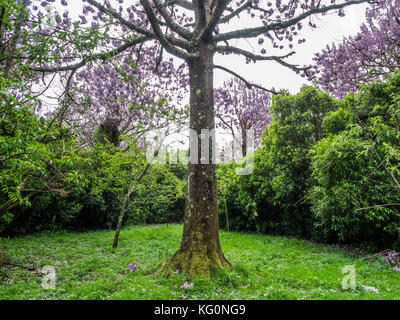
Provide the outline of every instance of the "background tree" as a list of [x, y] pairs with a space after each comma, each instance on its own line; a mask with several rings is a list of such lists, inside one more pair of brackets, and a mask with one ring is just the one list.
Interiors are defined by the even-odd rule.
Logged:
[[[79, 180], [79, 175], [72, 171], [71, 167], [78, 158], [75, 152], [76, 145], [73, 132], [66, 126], [60, 126], [52, 119], [47, 120], [37, 114], [42, 102], [32, 90], [30, 83], [35, 78], [35, 74], [26, 67], [25, 62], [35, 60], [31, 54], [36, 49], [43, 53], [47, 49], [28, 40], [33, 31], [25, 29], [30, 22], [26, 6], [28, 1], [2, 1], [0, 5], [0, 145], [0, 168], [1, 174], [0, 185], [1, 189], [0, 198], [0, 222], [3, 226], [11, 222], [14, 217], [10, 210], [21, 204], [29, 205], [31, 198], [39, 193], [48, 192], [65, 194], [69, 188]], [[36, 61], [41, 59], [37, 56]]]
[[[53, 64], [32, 67], [35, 71], [46, 72], [57, 72], [70, 71], [72, 75], [79, 68], [98, 59], [109, 59], [141, 43], [156, 40], [169, 53], [185, 61], [189, 69], [190, 99], [190, 129], [197, 134], [192, 136], [190, 143], [192, 151], [198, 150], [197, 155], [193, 152], [188, 168], [188, 195], [181, 248], [163, 265], [162, 270], [178, 270], [186, 272], [193, 276], [208, 276], [214, 267], [223, 267], [229, 265], [221, 250], [218, 233], [217, 186], [215, 171], [216, 166], [211, 153], [206, 159], [202, 158], [200, 149], [193, 147], [202, 145], [197, 137], [202, 137], [202, 129], [212, 132], [215, 127], [213, 92], [213, 71], [216, 67], [213, 62], [215, 53], [243, 55], [248, 62], [253, 61], [272, 60], [297, 72], [308, 69], [291, 64], [286, 59], [295, 53], [291, 51], [280, 55], [272, 55], [273, 48], [284, 49], [286, 44], [288, 48], [293, 48], [291, 42], [299, 36], [298, 32], [303, 26], [303, 22], [308, 21], [311, 28], [317, 27], [311, 18], [317, 14], [339, 9], [339, 15], [343, 15], [340, 9], [350, 5], [368, 2], [368, 0], [332, 1], [305, 1], [293, 0], [283, 3], [281, 1], [262, 3], [256, 0], [249, 1], [209, 0], [205, 1], [167, 0], [141, 0], [127, 8], [116, 3], [112, 4], [108, 1], [103, 5], [94, 0], [87, 0], [83, 8], [85, 14], [80, 17], [81, 22], [73, 24], [59, 14], [55, 15], [58, 28], [53, 28], [50, 34], [60, 48], [67, 47]], [[260, 55], [232, 45], [238, 38], [259, 38]], [[258, 27], [242, 27], [235, 23], [239, 28], [233, 31], [227, 29], [233, 26], [232, 22], [241, 14], [247, 13], [260, 22]], [[91, 28], [77, 28], [86, 23], [90, 14], [93, 19]], [[112, 42], [109, 35], [110, 27], [113, 31], [112, 36], [119, 34], [118, 41]], [[65, 30], [67, 25], [78, 32], [58, 32], [58, 30]], [[271, 42], [271, 47], [263, 44], [265, 38]], [[209, 141], [213, 150], [213, 134]]]
[[125, 52], [111, 62], [105, 62], [100, 65], [90, 66], [77, 73], [71, 86], [74, 93], [72, 104], [65, 118], [79, 125], [89, 145], [94, 145], [95, 130], [99, 134], [107, 133], [110, 142], [118, 147], [121, 135], [133, 135], [138, 139], [146, 135], [149, 131], [156, 130], [169, 126], [185, 123], [187, 119], [187, 107], [182, 105], [187, 83], [187, 72], [183, 63], [177, 69], [172, 61], [158, 61], [157, 46], [142, 46], [138, 52], [132, 49]]
[[[218, 176], [226, 202], [230, 229], [252, 231], [305, 238], [327, 243], [344, 243], [370, 250], [399, 249], [400, 171], [399, 133], [400, 127], [400, 72], [395, 70], [394, 75], [383, 81], [377, 80], [370, 84], [362, 85], [357, 93], [350, 93], [340, 100], [335, 100], [327, 93], [313, 87], [303, 87], [300, 93], [292, 95], [282, 93], [273, 97], [271, 112], [273, 119], [264, 134], [261, 147], [256, 150], [254, 170], [250, 176], [235, 176], [235, 168], [230, 165], [218, 165]], [[220, 203], [220, 223], [225, 227], [225, 205]]]
[[229, 131], [234, 139], [241, 147], [242, 156], [245, 157], [247, 153], [247, 148], [248, 134], [252, 134], [252, 139], [254, 143], [253, 148], [257, 145], [259, 136], [263, 133], [271, 118], [269, 112], [270, 98], [270, 94], [264, 90], [256, 87], [248, 88], [245, 82], [237, 78], [233, 78], [223, 83], [223, 87], [219, 88], [214, 91], [214, 99], [216, 116], [219, 121], [218, 125], [222, 128]]
[[400, 217], [399, 213], [400, 199], [400, 153], [399, 149], [400, 117], [400, 74], [397, 70], [394, 75], [385, 81], [375, 81], [368, 85], [362, 85], [357, 94], [349, 94], [342, 100], [338, 109], [327, 116], [324, 120], [325, 137], [313, 147], [312, 160], [313, 177], [316, 183], [309, 192], [313, 212], [325, 235], [336, 241], [361, 244], [375, 250], [391, 247], [395, 249], [399, 248]]
[[323, 89], [341, 98], [347, 93], [357, 90], [362, 83], [366, 83], [381, 78], [386, 74], [391, 74], [400, 67], [400, 9], [398, 1], [394, 0], [382, 1], [382, 6], [370, 8], [366, 13], [367, 23], [362, 25], [360, 31], [357, 35], [346, 38], [337, 45], [333, 44], [325, 49], [320, 53], [316, 54], [314, 59], [315, 65], [309, 75], [312, 77], [316, 75], [319, 83]]

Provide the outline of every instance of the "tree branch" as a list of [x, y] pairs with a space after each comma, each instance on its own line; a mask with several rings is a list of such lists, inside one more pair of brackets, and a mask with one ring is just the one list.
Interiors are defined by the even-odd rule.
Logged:
[[251, 83], [241, 76], [235, 72], [225, 67], [218, 65], [214, 65], [213, 68], [216, 69], [220, 69], [224, 71], [233, 75], [245, 83], [248, 89], [250, 89], [253, 87], [263, 90], [275, 95], [279, 93], [274, 90], [275, 89], [267, 89], [259, 85]]
[[31, 71], [44, 72], [54, 72], [67, 71], [76, 70], [84, 66], [92, 60], [101, 59], [105, 60], [109, 57], [115, 56], [121, 53], [129, 48], [134, 46], [138, 44], [152, 39], [152, 37], [146, 36], [142, 36], [130, 41], [125, 43], [117, 48], [105, 53], [100, 53], [94, 54], [81, 60], [80, 62], [73, 64], [65, 66], [51, 67], [30, 67]]
[[246, 9], [246, 8], [251, 7], [251, 5], [250, 0], [243, 5], [228, 15], [225, 16], [220, 19], [218, 23], [224, 23], [228, 22], [233, 18]]
[[[94, 6], [100, 11], [106, 14], [115, 18], [116, 19], [122, 24], [130, 29], [139, 33], [140, 34], [151, 37], [156, 38], [156, 36], [152, 31], [141, 28], [125, 19], [118, 13], [113, 10], [108, 9], [94, 0], [88, 0], [88, 2]], [[181, 40], [169, 35], [165, 35], [165, 38], [174, 45], [187, 49], [188, 45], [185, 41]]]
[[247, 38], [256, 37], [264, 33], [275, 30], [281, 30], [294, 25], [308, 17], [315, 14], [327, 12], [333, 10], [340, 9], [350, 5], [371, 2], [371, 0], [350, 0], [346, 2], [341, 4], [336, 4], [328, 6], [324, 6], [319, 8], [315, 8], [301, 14], [289, 20], [281, 22], [259, 27], [243, 29], [225, 33], [214, 37], [214, 40], [218, 42], [232, 39], [241, 38]]
[[207, 23], [204, 29], [203, 29], [198, 37], [199, 40], [204, 40], [211, 37], [213, 32], [221, 17], [228, 4], [232, 1], [230, 0], [219, 0], [216, 5], [215, 9], [213, 11], [210, 19]]
[[193, 10], [194, 8], [192, 3], [186, 0], [168, 0], [170, 1], [165, 1], [167, 2], [163, 5], [166, 6], [177, 5], [185, 9], [189, 10]]
[[155, 35], [157, 39], [166, 50], [170, 53], [182, 59], [187, 60], [191, 57], [189, 54], [181, 50], [176, 47], [170, 42], [167, 40], [162, 31], [153, 10], [150, 5], [148, 1], [149, 0], [140, 0], [140, 2], [143, 7], [153, 29]]
[[189, 31], [179, 25], [180, 24], [175, 23], [168, 13], [165, 9], [165, 7], [161, 2], [160, 0], [154, 0], [154, 3], [157, 8], [164, 19], [167, 26], [185, 39], [190, 39], [192, 36], [192, 32]]
[[94, 0], [87, 0], [88, 4], [89, 3], [95, 7], [100, 11], [108, 15], [113, 17], [119, 21], [120, 23], [124, 25], [130, 29], [135, 31], [141, 34], [149, 36], [153, 36], [153, 33], [149, 30], [144, 29], [139, 27], [135, 24], [130, 22], [122, 17], [120, 14], [113, 10], [107, 8], [102, 5], [96, 1]]
[[299, 67], [296, 65], [288, 63], [282, 59], [287, 58], [296, 53], [293, 51], [285, 55], [281, 56], [266, 56], [256, 55], [250, 52], [236, 47], [226, 46], [217, 46], [215, 51], [222, 53], [232, 53], [245, 56], [255, 62], [256, 61], [266, 61], [271, 60], [275, 61], [284, 66], [296, 72], [305, 71], [311, 68], [309, 67]]

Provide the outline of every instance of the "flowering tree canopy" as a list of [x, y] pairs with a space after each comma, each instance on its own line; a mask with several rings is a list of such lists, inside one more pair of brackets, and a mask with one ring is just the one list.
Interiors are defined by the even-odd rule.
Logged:
[[244, 82], [237, 78], [233, 78], [224, 82], [224, 86], [215, 90], [214, 93], [215, 109], [216, 115], [219, 121], [217, 125], [226, 130], [229, 130], [233, 137], [241, 145], [242, 156], [245, 156], [247, 152], [247, 135], [253, 130], [253, 139], [256, 144], [257, 138], [261, 135], [271, 119], [269, 112], [270, 98], [270, 94], [264, 90], [256, 87], [249, 89]]
[[338, 45], [332, 44], [314, 57], [315, 65], [312, 72], [310, 72], [310, 77], [317, 75], [318, 81], [324, 89], [338, 97], [342, 97], [347, 93], [356, 90], [360, 84], [377, 79], [386, 74], [391, 73], [400, 67], [400, 5], [398, 0], [392, 0], [388, 1], [381, 1], [366, 12], [367, 24], [363, 24], [360, 31], [357, 35], [346, 38]]
[[120, 134], [133, 134], [137, 139], [150, 130], [166, 127], [172, 122], [186, 122], [186, 110], [182, 105], [183, 96], [186, 90], [188, 78], [187, 71], [183, 63], [176, 69], [172, 60], [161, 61], [157, 62], [157, 46], [152, 46], [147, 48], [142, 48], [140, 54], [132, 49], [119, 56], [117, 61], [103, 63], [99, 66], [92, 66], [76, 73], [73, 89], [75, 95], [72, 101], [73, 105], [69, 117], [80, 124], [81, 128], [89, 140], [94, 137], [95, 129], [101, 124], [107, 123], [116, 132], [111, 142], [118, 146]]

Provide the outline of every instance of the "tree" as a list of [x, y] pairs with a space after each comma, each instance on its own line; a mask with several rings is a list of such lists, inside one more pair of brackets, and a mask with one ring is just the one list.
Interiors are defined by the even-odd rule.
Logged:
[[229, 130], [232, 135], [233, 139], [237, 141], [241, 146], [242, 156], [245, 157], [247, 153], [247, 147], [248, 135], [252, 129], [255, 145], [259, 136], [261, 135], [271, 119], [269, 112], [270, 94], [264, 90], [256, 87], [249, 89], [245, 83], [236, 77], [224, 82], [224, 87], [214, 90], [214, 99], [216, 116], [220, 122], [218, 125], [224, 129]]
[[179, 124], [185, 123], [187, 119], [187, 109], [181, 105], [188, 79], [184, 64], [182, 63], [177, 69], [172, 61], [158, 61], [156, 45], [147, 48], [142, 47], [140, 51], [128, 50], [112, 61], [106, 61], [100, 65], [90, 66], [77, 73], [71, 86], [71, 90], [74, 95], [66, 118], [78, 124], [90, 145], [95, 145], [93, 140], [106, 138], [117, 147], [122, 135], [133, 135], [138, 139], [149, 131], [164, 128], [172, 123]]
[[[300, 237], [312, 237], [314, 229], [314, 220], [310, 212], [310, 206], [306, 198], [307, 191], [311, 184], [311, 160], [308, 152], [316, 142], [323, 138], [323, 120], [326, 114], [337, 108], [337, 103], [329, 94], [313, 87], [305, 86], [295, 96], [284, 92], [273, 97], [270, 111], [273, 119], [262, 137], [262, 146], [257, 149], [255, 159], [255, 168], [250, 177], [245, 177], [238, 184], [243, 186], [237, 197], [239, 204], [244, 209], [241, 214], [243, 218], [248, 217], [263, 232], [281, 234]], [[253, 198], [253, 203], [247, 200]], [[254, 213], [258, 214], [253, 217]]]
[[36, 114], [42, 102], [32, 91], [29, 85], [35, 74], [26, 67], [25, 63], [33, 60], [31, 53], [40, 49], [42, 53], [46, 48], [40, 46], [36, 47], [29, 39], [30, 33], [25, 27], [29, 24], [28, 13], [26, 7], [28, 1], [18, 1], [9, 0], [0, 2], [0, 169], [1, 173], [0, 186], [0, 224], [8, 224], [14, 218], [10, 210], [21, 204], [29, 204], [32, 197], [39, 193], [48, 192], [63, 194], [79, 180], [79, 176], [70, 169], [77, 158], [75, 151], [76, 145], [72, 131], [67, 126], [60, 126], [52, 119], [48, 120]]
[[[299, 73], [309, 68], [288, 63], [287, 58], [294, 54], [294, 51], [281, 55], [267, 55], [263, 43], [265, 38], [269, 40], [274, 48], [285, 49], [284, 42], [288, 42], [288, 48], [293, 48], [291, 42], [299, 36], [298, 31], [303, 27], [302, 22], [308, 19], [310, 27], [317, 27], [311, 17], [319, 14], [341, 9], [350, 5], [368, 2], [368, 0], [332, 1], [313, 0], [309, 1], [291, 0], [285, 3], [279, 0], [262, 4], [257, 0], [246, 1], [216, 0], [193, 1], [181, 0], [139, 0], [126, 9], [121, 5], [124, 0], [119, 0], [120, 5], [105, 1], [104, 5], [94, 0], [86, 0], [80, 22], [73, 24], [66, 18], [56, 13], [58, 28], [53, 28], [51, 35], [58, 41], [61, 48], [69, 46], [51, 66], [47, 65], [35, 66], [31, 69], [42, 72], [57, 72], [70, 71], [72, 75], [79, 68], [91, 63], [96, 59], [110, 59], [128, 49], [146, 42], [156, 41], [168, 53], [184, 60], [189, 69], [190, 103], [190, 127], [192, 134], [190, 138], [191, 153], [188, 168], [188, 183], [187, 200], [183, 234], [180, 249], [162, 266], [161, 271], [184, 271], [193, 276], [208, 276], [213, 268], [231, 265], [222, 253], [219, 239], [218, 226], [216, 167], [212, 151], [202, 155], [201, 142], [208, 142], [208, 148], [203, 148], [204, 153], [214, 149], [215, 114], [213, 96], [213, 71], [216, 67], [213, 62], [215, 53], [243, 55], [247, 62], [254, 61], [272, 60]], [[228, 31], [225, 26], [233, 27], [230, 23], [240, 15], [245, 13], [258, 18], [259, 26]], [[231, 44], [238, 39], [259, 37], [260, 54], [253, 53]], [[77, 28], [87, 23], [88, 14], [93, 15], [92, 28]], [[66, 29], [66, 24], [76, 32], [72, 40], [69, 32], [57, 32]], [[116, 41], [109, 40], [115, 34], [119, 35]], [[104, 51], [95, 53], [99, 48]], [[66, 1], [62, 0], [63, 5], [67, 5]], [[205, 140], [204, 131], [208, 133]]]
[[398, 1], [394, 0], [382, 1], [382, 6], [373, 8], [367, 11], [366, 15], [367, 19], [367, 24], [363, 24], [360, 31], [357, 35], [346, 38], [337, 45], [333, 44], [327, 47], [321, 53], [317, 53], [314, 58], [315, 64], [313, 71], [308, 72], [311, 78], [316, 75], [319, 83], [324, 89], [341, 98], [347, 93], [357, 90], [362, 83], [368, 83], [374, 80], [382, 78], [385, 74], [392, 73], [400, 67], [400, 9]]
[[400, 147], [400, 107], [398, 102], [400, 98], [400, 72], [396, 71], [387, 81], [377, 80], [370, 84], [361, 86], [357, 94], [350, 93], [340, 101], [340, 108], [325, 117], [323, 126], [325, 138], [314, 145], [311, 153], [313, 177], [316, 183], [308, 192], [312, 205], [312, 211], [317, 219], [318, 225], [335, 240], [364, 244], [375, 249], [392, 247], [395, 249], [400, 247], [399, 235], [400, 229]]

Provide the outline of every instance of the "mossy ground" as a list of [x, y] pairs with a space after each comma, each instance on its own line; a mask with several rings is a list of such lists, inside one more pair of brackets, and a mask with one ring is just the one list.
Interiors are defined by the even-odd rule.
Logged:
[[[363, 256], [341, 250], [335, 247], [311, 243], [306, 241], [273, 236], [221, 231], [221, 245], [226, 257], [236, 268], [220, 270], [211, 275], [210, 279], [194, 279], [192, 288], [180, 288], [188, 278], [186, 274], [178, 274], [169, 278], [154, 274], [164, 261], [175, 253], [180, 244], [182, 229], [180, 225], [162, 225], [160, 226], [131, 226], [122, 230], [118, 249], [112, 250], [114, 231], [101, 231], [82, 233], [48, 232], [37, 235], [14, 239], [5, 239], [1, 241], [2, 247], [13, 262], [23, 265], [32, 264], [37, 267], [51, 265], [56, 268], [56, 289], [43, 289], [41, 285], [42, 275], [17, 267], [1, 267], [0, 276], [0, 299], [7, 299], [400, 299], [400, 273], [384, 262], [377, 260], [372, 264], [362, 260]], [[342, 290], [342, 268], [347, 265], [354, 265], [356, 273], [356, 290]], [[127, 265], [136, 259], [140, 260], [138, 272], [127, 271]], [[377, 288], [379, 293], [366, 289], [362, 286]]]

